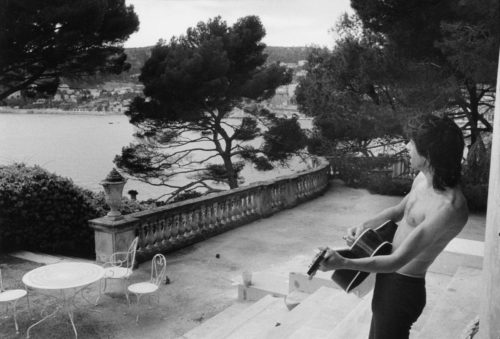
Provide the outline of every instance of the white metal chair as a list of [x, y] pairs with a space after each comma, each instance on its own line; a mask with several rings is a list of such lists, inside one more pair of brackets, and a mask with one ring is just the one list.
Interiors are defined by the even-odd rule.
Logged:
[[[104, 287], [102, 290], [103, 294], [106, 290], [107, 282], [108, 279], [115, 279], [122, 280], [123, 284], [123, 288], [128, 302], [129, 304], [129, 298], [127, 286], [128, 286], [128, 281], [133, 272], [135, 261], [138, 242], [139, 238], [138, 237], [134, 238], [134, 239], [126, 252], [116, 252], [112, 254], [108, 262], [104, 263], [104, 268], [105, 272], [103, 277], [104, 283]], [[97, 301], [96, 299], [96, 304], [98, 303], [101, 293], [101, 288], [99, 294]]]
[[30, 308], [28, 292], [24, 289], [13, 289], [5, 290], [3, 284], [2, 273], [0, 268], [0, 303], [5, 303], [7, 304], [6, 308], [8, 312], [9, 305], [12, 305], [13, 309], [14, 325], [15, 323], [16, 334], [20, 333], [17, 321], [17, 308], [16, 310], [18, 300], [26, 296], [27, 299], [28, 309]]
[[[151, 264], [151, 276], [149, 281], [145, 282], [141, 282], [132, 284], [128, 287], [128, 291], [136, 295], [137, 303], [137, 307], [139, 311], [139, 304], [142, 296], [145, 295], [151, 296], [156, 293], [158, 305], [160, 304], [160, 300], [159, 287], [161, 283], [165, 280], [166, 276], [166, 258], [161, 254], [156, 254], [153, 258]], [[139, 312], [137, 312], [136, 323], [139, 319]]]

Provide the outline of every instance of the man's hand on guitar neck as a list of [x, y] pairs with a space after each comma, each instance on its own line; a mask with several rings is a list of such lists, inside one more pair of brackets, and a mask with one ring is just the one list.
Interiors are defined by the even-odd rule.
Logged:
[[324, 259], [320, 262], [318, 270], [323, 271], [328, 271], [337, 269], [341, 268], [345, 265], [345, 261], [346, 259], [339, 254], [335, 250], [327, 249], [327, 251]]

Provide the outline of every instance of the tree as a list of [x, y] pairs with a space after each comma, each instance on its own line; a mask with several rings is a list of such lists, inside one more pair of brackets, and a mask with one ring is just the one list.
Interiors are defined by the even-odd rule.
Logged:
[[129, 68], [122, 44], [138, 27], [139, 22], [132, 6], [126, 6], [124, 0], [67, 0], [47, 1], [27, 0], [0, 0], [0, 73], [0, 101], [17, 91], [24, 90], [30, 95], [40, 95], [54, 94], [62, 76], [69, 78], [108, 72], [117, 74]]
[[340, 37], [332, 51], [325, 49], [314, 49], [308, 57], [307, 76], [300, 82], [296, 92], [298, 106], [300, 111], [315, 118], [316, 135], [311, 150], [324, 154], [359, 152], [370, 156], [369, 147], [376, 138], [386, 143], [401, 141], [403, 134], [402, 125], [407, 118], [423, 111], [428, 112], [438, 109], [446, 105], [446, 97], [440, 93], [445, 84], [440, 79], [439, 71], [427, 64], [413, 64], [408, 62], [388, 46], [384, 36], [363, 27], [361, 21], [355, 16], [343, 15], [335, 28]]
[[[213, 183], [227, 184], [231, 188], [238, 188], [241, 171], [246, 161], [250, 161], [259, 169], [272, 169], [271, 162], [284, 161], [293, 153], [300, 150], [305, 141], [305, 137], [296, 120], [276, 119], [273, 114], [259, 106], [258, 102], [273, 96], [277, 87], [291, 82], [291, 71], [276, 64], [265, 66], [266, 56], [263, 52], [265, 46], [261, 41], [266, 32], [257, 16], [248, 16], [240, 19], [231, 28], [219, 17], [198, 23], [196, 27], [189, 28], [185, 34], [171, 39], [169, 43], [161, 41], [153, 48], [151, 56], [144, 65], [139, 79], [144, 85], [144, 97], [135, 97], [127, 113], [132, 124], [138, 127], [138, 142], [123, 148], [122, 154], [115, 159], [116, 164], [129, 174], [148, 183], [173, 188], [171, 198], [180, 193], [201, 190], [208, 193], [222, 189]], [[241, 120], [227, 119], [236, 108], [244, 110], [245, 115]], [[288, 134], [289, 138], [279, 137], [283, 130]], [[256, 146], [263, 139], [263, 145]]]
[[447, 81], [453, 90], [448, 93], [448, 106], [450, 114], [456, 118], [465, 118], [468, 123], [464, 126], [473, 145], [482, 131], [492, 131], [492, 127], [484, 116], [493, 109], [496, 81], [496, 70], [498, 66], [498, 53], [500, 45], [500, 3], [495, 0], [478, 1], [468, 0], [461, 1], [449, 0], [444, 1], [428, 0], [394, 0], [390, 1], [380, 0], [370, 1], [352, 0], [351, 4], [363, 22], [364, 26], [387, 37], [389, 44], [401, 54], [417, 63], [431, 64], [442, 70], [443, 81]]

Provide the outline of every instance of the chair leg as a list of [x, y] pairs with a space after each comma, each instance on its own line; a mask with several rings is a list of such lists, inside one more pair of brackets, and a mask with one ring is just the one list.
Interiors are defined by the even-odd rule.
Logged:
[[16, 308], [17, 304], [17, 300], [16, 299], [13, 303], [13, 313], [15, 326], [16, 332], [16, 334], [19, 334], [19, 329], [17, 321], [17, 312]]
[[98, 291], [98, 295], [95, 302], [95, 306], [97, 306], [99, 301], [101, 297], [102, 283], [102, 279], [100, 282], [99, 280]]
[[30, 303], [29, 294], [28, 290], [26, 296], [27, 301], [28, 311], [31, 317], [32, 313]]
[[138, 323], [139, 319], [140, 307], [139, 309], [140, 300], [142, 295], [140, 294], [136, 294], [137, 300], [137, 306], [136, 304], [137, 310], [136, 309], [137, 313], [136, 318], [136, 323]]
[[123, 286], [126, 298], [129, 305], [130, 305], [130, 303], [128, 291], [128, 285], [126, 280], [124, 278], [123, 280]]

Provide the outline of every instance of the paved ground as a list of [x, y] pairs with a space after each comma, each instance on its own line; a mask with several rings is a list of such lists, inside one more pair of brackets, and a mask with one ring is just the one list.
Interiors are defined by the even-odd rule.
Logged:
[[[162, 287], [160, 307], [141, 307], [141, 318], [139, 324], [135, 323], [135, 309], [128, 309], [125, 299], [116, 286], [112, 287], [116, 291], [103, 297], [99, 306], [84, 305], [76, 314], [76, 322], [80, 338], [146, 338], [176, 338], [235, 302], [237, 295], [235, 283], [244, 270], [255, 271], [275, 270], [288, 271], [312, 257], [316, 248], [322, 245], [339, 246], [343, 244], [341, 237], [347, 227], [363, 221], [374, 213], [399, 201], [399, 197], [373, 195], [364, 190], [348, 188], [335, 181], [324, 195], [314, 200], [207, 240], [182, 250], [167, 255], [168, 273], [171, 283]], [[31, 338], [71, 338], [73, 334], [68, 320], [60, 315], [33, 330]], [[13, 281], [19, 282], [23, 273], [39, 265], [3, 255], [1, 259], [5, 278], [9, 279], [8, 284], [13, 285]], [[19, 317], [22, 334], [16, 337], [11, 318], [0, 318], [0, 338], [23, 338], [27, 328], [33, 321], [25, 311]], [[472, 215], [461, 237], [476, 240], [483, 240], [485, 217], [481, 215]], [[134, 274], [132, 282], [149, 279], [149, 264], [144, 262]], [[39, 311], [44, 298], [34, 295], [35, 309]], [[97, 290], [93, 288], [91, 292], [95, 294]]]

